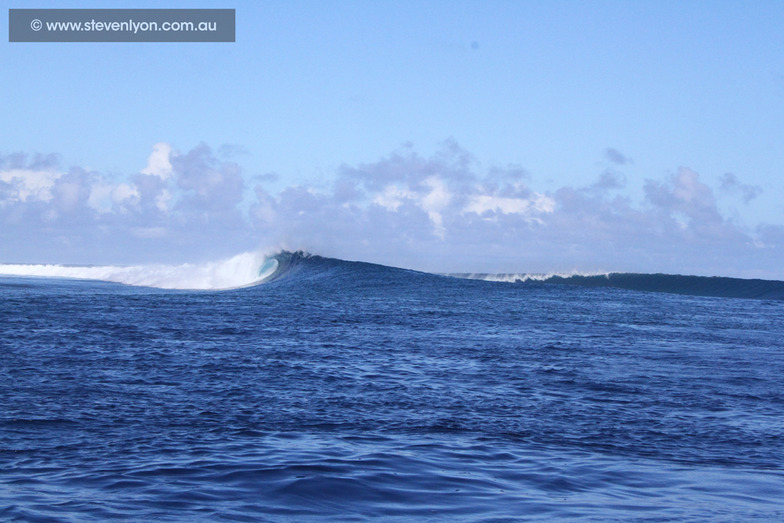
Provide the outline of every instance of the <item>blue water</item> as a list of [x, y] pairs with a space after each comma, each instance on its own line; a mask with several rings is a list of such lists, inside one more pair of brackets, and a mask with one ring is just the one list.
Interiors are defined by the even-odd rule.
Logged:
[[168, 291], [100, 282], [14, 278], [0, 278], [0, 519], [26, 521], [286, 521], [325, 520], [514, 521], [518, 520], [773, 521], [784, 519], [784, 300], [694, 296], [580, 285], [467, 280], [322, 258], [286, 255], [274, 277], [260, 285], [228, 291]]

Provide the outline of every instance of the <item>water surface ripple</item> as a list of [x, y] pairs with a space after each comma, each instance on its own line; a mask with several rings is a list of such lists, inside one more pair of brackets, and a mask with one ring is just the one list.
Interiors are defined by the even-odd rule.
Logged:
[[255, 287], [221, 292], [165, 291], [99, 283], [3, 278], [0, 291], [0, 519], [26, 521], [222, 521], [361, 521], [372, 519], [439, 521], [585, 520], [699, 521], [709, 519], [739, 521], [784, 519], [784, 426], [783, 351], [784, 301], [700, 297], [535, 283], [519, 284], [465, 280], [321, 259], [284, 278]]

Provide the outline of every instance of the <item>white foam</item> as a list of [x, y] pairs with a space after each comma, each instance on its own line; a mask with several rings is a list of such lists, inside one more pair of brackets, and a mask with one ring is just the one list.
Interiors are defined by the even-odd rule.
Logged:
[[599, 276], [609, 277], [610, 272], [581, 272], [576, 271], [572, 272], [533, 273], [501, 274], [451, 274], [449, 275], [467, 279], [477, 279], [487, 281], [512, 283], [519, 282], [527, 282], [531, 281], [538, 282], [546, 281], [553, 278], [568, 278], [576, 276], [590, 277]]
[[[216, 290], [236, 288], [254, 284], [272, 275], [277, 268], [277, 263], [264, 264], [268, 256], [260, 252], [247, 252], [222, 260], [197, 264], [165, 265], [161, 264], [126, 266], [83, 266], [0, 264], [0, 275], [16, 276], [85, 279], [122, 283], [129, 285], [154, 287], [168, 289]], [[259, 273], [263, 265], [264, 271]]]

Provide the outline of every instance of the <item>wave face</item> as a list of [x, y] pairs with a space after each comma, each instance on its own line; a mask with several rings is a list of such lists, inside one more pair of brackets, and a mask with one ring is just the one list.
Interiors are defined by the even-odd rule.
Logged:
[[300, 251], [291, 253], [284, 251], [273, 256], [279, 263], [278, 269], [266, 278], [264, 282], [278, 281], [293, 278], [299, 281], [326, 278], [355, 285], [362, 282], [379, 285], [401, 283], [405, 280], [420, 281], [423, 277], [452, 278], [521, 285], [554, 284], [593, 288], [610, 288], [644, 292], [654, 292], [697, 296], [776, 300], [784, 300], [784, 281], [684, 275], [627, 273], [558, 273], [540, 274], [530, 273], [508, 274], [473, 273], [454, 273], [439, 275], [363, 262], [347, 261], [313, 255]]
[[522, 285], [554, 284], [592, 288], [607, 288], [697, 296], [776, 300], [784, 300], [784, 281], [662, 274], [618, 273], [557, 273], [541, 274], [527, 273], [513, 274], [457, 273], [437, 275], [363, 262], [344, 261], [300, 252], [282, 252], [273, 257], [279, 261], [279, 269], [264, 282], [285, 280], [291, 278], [301, 281], [325, 278], [354, 285], [362, 282], [379, 285], [391, 284], [431, 277], [439, 278], [443, 277], [469, 280]]

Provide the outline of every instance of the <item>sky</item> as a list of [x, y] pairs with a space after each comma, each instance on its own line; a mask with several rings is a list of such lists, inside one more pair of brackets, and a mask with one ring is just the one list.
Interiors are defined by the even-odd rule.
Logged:
[[[8, 16], [0, 16], [0, 263], [115, 264], [203, 262], [261, 249], [303, 249], [315, 254], [437, 272], [633, 271], [784, 279], [784, 2], [663, 1], [296, 1], [168, 2], [169, 8], [236, 8], [236, 43], [8, 43]], [[40, 1], [34, 7], [95, 7], [94, 3]], [[126, 8], [159, 7], [154, 2], [113, 3]], [[31, 7], [22, 1], [5, 1], [3, 8]]]

